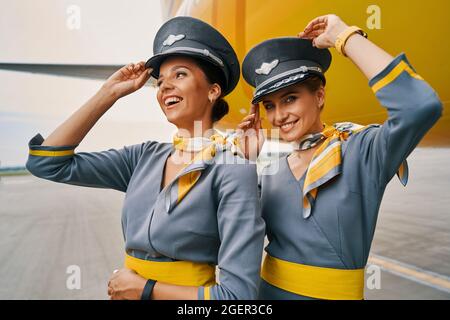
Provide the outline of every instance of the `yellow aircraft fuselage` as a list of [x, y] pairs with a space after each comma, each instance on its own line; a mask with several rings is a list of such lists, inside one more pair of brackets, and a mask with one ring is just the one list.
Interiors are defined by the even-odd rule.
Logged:
[[[437, 92], [444, 104], [444, 115], [422, 141], [421, 146], [450, 146], [450, 118], [446, 109], [450, 96], [448, 85], [450, 72], [450, 65], [447, 60], [450, 56], [450, 41], [448, 35], [450, 28], [449, 12], [450, 4], [449, 0], [435, 0], [426, 2], [415, 0], [378, 0], [375, 5], [373, 1], [362, 0], [352, 1], [348, 0], [328, 1], [304, 0], [198, 0], [172, 1], [162, 0], [166, 18], [177, 15], [190, 15], [209, 23], [223, 33], [234, 47], [241, 62], [248, 50], [258, 43], [270, 38], [285, 36], [294, 36], [304, 28], [310, 20], [318, 16], [330, 13], [338, 14], [348, 25], [358, 25], [367, 31], [371, 40], [394, 56], [404, 51], [416, 70]], [[378, 102], [368, 84], [368, 79], [347, 59], [332, 49], [333, 61], [327, 73], [326, 99], [323, 120], [327, 123], [350, 121], [362, 124], [381, 123], [387, 119], [387, 112]], [[253, 89], [242, 79], [233, 93], [227, 97], [230, 108], [229, 114], [218, 124], [219, 129], [234, 128], [248, 112], [249, 104]], [[264, 121], [264, 127], [269, 128], [270, 124]]]

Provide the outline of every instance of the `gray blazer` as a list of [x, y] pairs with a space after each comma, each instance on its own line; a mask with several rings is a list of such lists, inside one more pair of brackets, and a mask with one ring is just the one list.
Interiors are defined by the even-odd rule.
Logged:
[[[238, 159], [228, 151], [216, 155], [217, 160], [207, 167], [196, 184], [175, 208], [169, 213], [165, 209], [161, 186], [165, 161], [174, 150], [173, 144], [148, 141], [143, 143], [100, 152], [81, 152], [70, 155], [56, 156], [29, 155], [26, 167], [35, 176], [57, 182], [88, 187], [115, 189], [126, 193], [122, 214], [122, 228], [125, 240], [125, 250], [129, 255], [142, 259], [161, 261], [183, 260], [218, 265], [220, 272], [220, 283], [210, 288], [211, 299], [256, 299], [265, 231], [265, 225], [261, 215], [257, 184], [257, 177], [255, 165]], [[59, 151], [74, 150], [78, 145], [56, 147], [42, 146], [43, 137], [39, 133], [28, 142], [30, 150]], [[198, 298], [204, 299], [204, 287], [199, 287]]]
[[[265, 249], [271, 256], [288, 261], [309, 265], [341, 269], [358, 269], [366, 266], [375, 229], [379, 209], [386, 186], [396, 173], [400, 165], [409, 155], [429, 129], [437, 122], [442, 112], [442, 104], [433, 89], [424, 81], [413, 77], [404, 70], [397, 78], [376, 92], [376, 96], [380, 103], [387, 108], [389, 116], [384, 125], [371, 127], [351, 136], [342, 144], [343, 160], [342, 174], [319, 188], [317, 198], [311, 215], [307, 220], [302, 217], [302, 191], [305, 175], [297, 181], [288, 166], [287, 156], [283, 157], [274, 165], [280, 166], [276, 175], [264, 175], [265, 170], [273, 170], [270, 166], [264, 169], [260, 179], [262, 214], [266, 224], [269, 243]], [[301, 299], [305, 298], [277, 288], [262, 280], [259, 297], [263, 299]], [[405, 55], [401, 53], [384, 70], [368, 82], [371, 87], [383, 80], [398, 65], [403, 61], [410, 65]]]

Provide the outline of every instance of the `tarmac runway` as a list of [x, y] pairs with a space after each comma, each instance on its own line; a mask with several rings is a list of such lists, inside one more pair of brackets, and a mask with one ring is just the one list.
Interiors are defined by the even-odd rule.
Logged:
[[[121, 210], [124, 194], [113, 190], [85, 188], [54, 183], [29, 176], [0, 177], [0, 299], [107, 299], [107, 282], [113, 270], [123, 265], [124, 245], [120, 222]], [[378, 285], [368, 285], [365, 291], [365, 299], [450, 299], [450, 165], [450, 149], [424, 149], [416, 149], [408, 159], [410, 171], [409, 182], [406, 189], [394, 178], [388, 186], [381, 208], [368, 268], [382, 272]], [[80, 271], [80, 287], [74, 288], [70, 279], [74, 268]]]

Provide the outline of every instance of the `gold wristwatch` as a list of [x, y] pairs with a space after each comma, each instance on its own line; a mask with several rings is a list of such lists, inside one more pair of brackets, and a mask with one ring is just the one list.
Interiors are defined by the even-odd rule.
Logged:
[[339, 53], [346, 57], [348, 57], [347, 56], [344, 49], [346, 43], [349, 37], [355, 33], [359, 33], [361, 35], [366, 38], [368, 37], [367, 33], [365, 32], [360, 28], [356, 26], [351, 26], [339, 34], [335, 42], [335, 47]]

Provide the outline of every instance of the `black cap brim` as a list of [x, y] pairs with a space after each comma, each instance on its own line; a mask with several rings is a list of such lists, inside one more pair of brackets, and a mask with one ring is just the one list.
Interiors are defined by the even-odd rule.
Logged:
[[310, 40], [302, 39], [294, 37], [284, 37], [282, 38], [275, 38], [264, 41], [252, 48], [245, 56], [242, 67], [245, 81], [256, 89], [255, 90], [252, 101], [255, 103], [259, 102], [267, 95], [286, 87], [303, 82], [313, 76], [319, 77], [325, 85], [326, 82], [324, 74], [330, 66], [332, 58], [331, 53], [326, 49], [321, 49], [315, 48]]
[[223, 74], [224, 83], [222, 89], [223, 95], [227, 95], [234, 89], [238, 82], [240, 77], [240, 68], [239, 61], [233, 48], [224, 36], [220, 32], [210, 25], [196, 18], [185, 16], [178, 16], [167, 21], [161, 26], [156, 35], [153, 44], [153, 56], [146, 62], [145, 67], [153, 69], [151, 74], [153, 78], [158, 78], [160, 73], [160, 67], [164, 60], [171, 56], [184, 56], [202, 60], [210, 63], [220, 69]]
[[[258, 94], [256, 91], [252, 100], [252, 104], [255, 104], [260, 102], [268, 95], [272, 93], [280, 90], [287, 87], [302, 83], [303, 82], [309, 79], [314, 76], [315, 76], [319, 77], [322, 81], [325, 86], [326, 81], [325, 76], [324, 78], [323, 74], [317, 73], [312, 73], [312, 72], [307, 74], [301, 73], [292, 76], [293, 81], [285, 82], [277, 86], [273, 87], [277, 82], [275, 82], [267, 87], [262, 93]], [[298, 76], [297, 80], [295, 77]]]
[[[162, 64], [167, 58], [175, 56], [187, 57], [188, 58], [201, 59], [214, 65], [221, 69], [225, 68], [214, 60], [200, 53], [196, 53], [188, 51], [178, 51], [176, 52], [164, 53], [158, 54], [150, 58], [145, 64], [145, 68], [153, 68], [151, 74], [156, 80], [159, 76], [159, 71]], [[228, 81], [227, 76], [225, 71], [223, 71], [224, 76], [227, 82]]]

